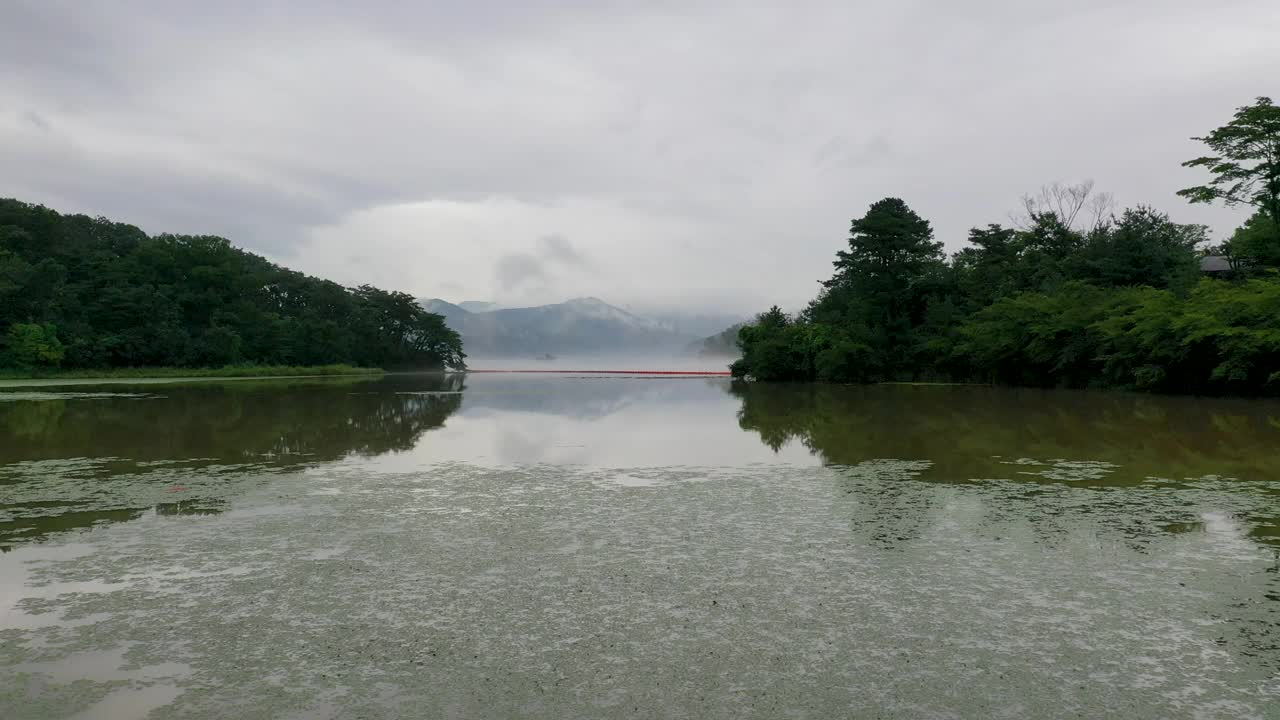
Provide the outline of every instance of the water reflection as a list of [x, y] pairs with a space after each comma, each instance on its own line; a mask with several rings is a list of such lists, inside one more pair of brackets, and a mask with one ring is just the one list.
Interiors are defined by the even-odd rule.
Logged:
[[112, 385], [109, 392], [8, 391], [0, 394], [0, 484], [6, 496], [0, 507], [0, 550], [9, 550], [16, 542], [103, 523], [137, 519], [148, 512], [164, 516], [220, 513], [230, 497], [263, 478], [353, 456], [366, 457], [412, 449], [424, 433], [441, 426], [460, 406], [465, 383], [463, 376], [436, 374], [371, 380], [353, 378], [213, 383], [140, 388]]
[[929, 460], [923, 478], [950, 481], [1008, 477], [1088, 484], [1135, 485], [1153, 476], [1169, 479], [1194, 478], [1212, 475], [1258, 480], [1280, 480], [1280, 405], [1274, 401], [1195, 398], [959, 386], [858, 386], [737, 384], [730, 391], [742, 401], [738, 416], [740, 427], [758, 434], [762, 442], [774, 449], [799, 441], [829, 464], [854, 464], [876, 458]]
[[[1089, 568], [1100, 548], [1127, 548], [1127, 558], [1156, 557], [1168, 565], [1172, 590], [1202, 598], [1201, 614], [1219, 625], [1216, 647], [1271, 674], [1280, 670], [1280, 420], [1280, 406], [1272, 402], [943, 386], [803, 386], [734, 384], [730, 391], [742, 400], [738, 424], [775, 450], [800, 443], [839, 475], [833, 491], [849, 515], [850, 529], [863, 545], [913, 556], [954, 543], [958, 564], [983, 551], [1025, 553], [1035, 544], [1071, 556]], [[1259, 549], [1274, 559], [1261, 574], [1243, 577], [1206, 576], [1205, 569], [1258, 555]], [[1097, 586], [1103, 568], [1087, 569], [1078, 584]], [[1081, 569], [1057, 567], [1058, 579]], [[1223, 584], [1236, 588], [1230, 597], [1219, 592]]]
[[[1280, 405], [1268, 402], [944, 386], [733, 385], [717, 379], [652, 380], [639, 378], [398, 375], [381, 378], [204, 383], [182, 386], [84, 386], [0, 392], [0, 485], [8, 496], [0, 507], [0, 548], [49, 533], [152, 514], [214, 513], [245, 487], [270, 475], [337, 462], [357, 463], [369, 471], [417, 472], [436, 463], [457, 462], [495, 466], [544, 464], [632, 469], [618, 482], [647, 485], [662, 477], [705, 476], [705, 468], [732, 468], [756, 464], [857, 466], [879, 458], [916, 463], [909, 477], [942, 482], [981, 482], [1004, 479], [1051, 486], [1134, 487], [1159, 481], [1171, 489], [1215, 477], [1261, 480], [1280, 479]], [[1280, 545], [1280, 518], [1254, 511], [1246, 519], [1251, 537]], [[897, 487], [879, 487], [873, 502], [891, 514]], [[1249, 492], [1275, 493], [1271, 486], [1257, 486]], [[1173, 518], [1169, 528], [1195, 519]]]
[[[1275, 402], [956, 386], [889, 386], [771, 385], [734, 383], [730, 391], [742, 401], [738, 416], [739, 426], [758, 435], [765, 445], [778, 450], [794, 443], [802, 444], [828, 465], [857, 467], [877, 458], [918, 461], [909, 474], [914, 478], [945, 482], [986, 483], [996, 480], [1015, 480], [1051, 486], [1063, 484], [1097, 488], [1157, 486], [1165, 492], [1227, 481], [1254, 481], [1234, 486], [1237, 493], [1262, 497], [1239, 511], [1247, 522], [1249, 537], [1280, 547], [1280, 405]], [[1027, 487], [1029, 518], [1071, 524], [1079, 518], [1053, 518], [1057, 505], [1033, 502], [1044, 493]], [[1116, 532], [1127, 532], [1138, 543], [1154, 529], [1148, 522], [1137, 528], [1112, 527]], [[891, 503], [895, 490], [879, 486], [875, 503]], [[1170, 519], [1167, 524], [1170, 532], [1182, 531], [1184, 519]], [[1091, 512], [1087, 505], [1076, 509], [1077, 514]]]
[[[721, 381], [702, 378], [656, 380], [634, 377], [549, 377], [419, 374], [364, 378], [92, 387], [0, 391], [0, 485], [7, 495], [0, 504], [0, 550], [52, 533], [151, 515], [218, 513], [231, 499], [277, 475], [337, 463], [352, 464], [367, 472], [422, 472], [435, 465], [452, 462], [495, 466], [541, 464], [626, 468], [665, 468], [653, 477], [680, 477], [679, 467], [727, 467], [752, 463], [812, 465], [815, 461], [801, 448], [778, 455], [754, 442], [731, 422], [738, 403]], [[655, 480], [641, 472], [618, 476], [620, 481], [647, 485]]]
[[775, 453], [741, 431], [733, 420], [740, 402], [726, 391], [726, 380], [701, 378], [659, 379], [638, 377], [524, 376], [482, 375], [469, 377], [461, 407], [445, 427], [424, 437], [411, 452], [368, 459], [364, 466], [383, 471], [420, 471], [432, 463], [457, 462], [490, 466], [542, 464], [607, 468], [650, 468], [677, 475], [684, 469], [730, 468], [753, 464], [810, 466], [818, 463], [800, 446]]
[[156, 717], [233, 717], [287, 707], [302, 716], [753, 717], [1263, 717], [1280, 692], [1280, 582], [1276, 404], [938, 387], [733, 386], [718, 380], [394, 376], [372, 381], [129, 388], [93, 395], [0, 400], [0, 538], [17, 549], [1, 558], [0, 665], [13, 691], [0, 691], [0, 717], [40, 704], [40, 718], [99, 712], [110, 703]]
[[0, 465], [24, 461], [111, 456], [135, 464], [153, 461], [307, 463], [411, 449], [423, 433], [439, 426], [460, 407], [465, 378], [455, 375], [394, 376], [376, 380], [344, 379], [201, 383], [133, 394], [122, 392], [100, 395], [44, 391], [36, 399], [25, 399], [30, 393], [0, 393], [0, 431], [7, 440], [0, 448]]

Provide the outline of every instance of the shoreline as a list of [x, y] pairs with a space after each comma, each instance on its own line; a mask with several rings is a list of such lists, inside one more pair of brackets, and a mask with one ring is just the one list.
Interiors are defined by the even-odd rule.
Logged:
[[146, 368], [122, 368], [102, 370], [71, 370], [46, 373], [24, 373], [0, 371], [0, 387], [17, 387], [62, 384], [89, 384], [97, 382], [135, 382], [156, 383], [160, 382], [302, 378], [382, 376], [387, 372], [378, 368], [361, 368], [343, 365], [322, 366], [231, 366], [220, 368], [188, 368], [168, 367]]

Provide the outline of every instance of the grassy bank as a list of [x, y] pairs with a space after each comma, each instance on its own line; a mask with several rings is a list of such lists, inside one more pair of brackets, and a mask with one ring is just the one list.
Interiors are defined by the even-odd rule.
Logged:
[[156, 367], [65, 370], [34, 370], [0, 369], [0, 379], [14, 380], [23, 379], [136, 379], [159, 378], [195, 378], [210, 377], [219, 378], [309, 376], [379, 375], [385, 373], [381, 369], [355, 367], [343, 364], [316, 366], [235, 365], [213, 368]]

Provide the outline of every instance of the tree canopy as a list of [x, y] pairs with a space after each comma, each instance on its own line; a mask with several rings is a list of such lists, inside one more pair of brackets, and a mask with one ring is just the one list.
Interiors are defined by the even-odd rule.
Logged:
[[1217, 198], [1259, 205], [1258, 212], [1227, 242], [1227, 251], [1249, 262], [1229, 280], [1202, 276], [1199, 263], [1208, 243], [1208, 230], [1200, 225], [1177, 223], [1161, 212], [1142, 206], [1101, 217], [1111, 198], [1093, 194], [1091, 182], [1075, 186], [1052, 185], [1023, 201], [1027, 212], [1010, 228], [995, 223], [969, 231], [969, 246], [946, 258], [927, 221], [896, 197], [878, 201], [852, 223], [847, 248], [837, 251], [833, 275], [806, 309], [793, 318], [775, 307], [738, 332], [742, 358], [730, 367], [735, 375], [760, 380], [856, 382], [941, 380], [991, 382], [1031, 386], [1114, 387], [1181, 393], [1280, 393], [1280, 278], [1267, 268], [1280, 266], [1280, 240], [1268, 209], [1275, 177], [1270, 103], [1262, 101], [1236, 115], [1238, 128], [1216, 132], [1207, 141], [1228, 160], [1209, 164], [1224, 182], [1182, 192], [1194, 202]]
[[1204, 142], [1215, 154], [1201, 157], [1182, 163], [1187, 167], [1206, 168], [1213, 178], [1206, 184], [1183, 189], [1177, 193], [1194, 203], [1222, 202], [1228, 205], [1247, 205], [1256, 208], [1256, 213], [1227, 244], [1225, 249], [1244, 264], [1255, 267], [1280, 267], [1280, 110], [1269, 97], [1259, 97], [1254, 104], [1239, 108], [1230, 122], [1195, 140]]
[[152, 237], [133, 226], [81, 215], [62, 215], [50, 209], [13, 200], [0, 200], [0, 368], [208, 367], [239, 363], [282, 365], [319, 365], [340, 363], [383, 368], [464, 367], [461, 339], [437, 315], [426, 312], [410, 295], [366, 286], [350, 288], [289, 270], [237, 248], [221, 237], [164, 234]]
[[1204, 167], [1214, 176], [1207, 184], [1184, 189], [1177, 193], [1193, 202], [1222, 201], [1229, 205], [1246, 204], [1254, 206], [1268, 214], [1273, 221], [1280, 221], [1280, 107], [1275, 106], [1269, 97], [1259, 97], [1254, 104], [1239, 108], [1231, 121], [1202, 137], [1192, 138], [1208, 145], [1217, 155], [1204, 156], [1182, 163], [1187, 167]]

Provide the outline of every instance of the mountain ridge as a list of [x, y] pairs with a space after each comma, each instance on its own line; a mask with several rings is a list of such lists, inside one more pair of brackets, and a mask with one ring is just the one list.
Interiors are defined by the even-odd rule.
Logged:
[[644, 354], [681, 353], [698, 335], [674, 331], [656, 320], [627, 311], [595, 297], [575, 297], [560, 303], [524, 307], [503, 307], [473, 311], [467, 308], [486, 308], [494, 305], [481, 301], [467, 301], [457, 304], [438, 298], [423, 298], [418, 301], [426, 310], [443, 316], [447, 325], [461, 334], [466, 352], [471, 356], [484, 355], [510, 356], [560, 354]]

